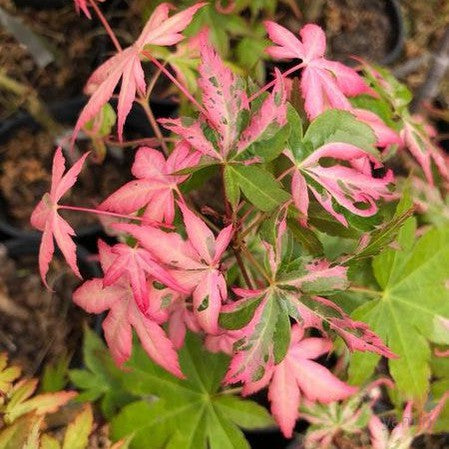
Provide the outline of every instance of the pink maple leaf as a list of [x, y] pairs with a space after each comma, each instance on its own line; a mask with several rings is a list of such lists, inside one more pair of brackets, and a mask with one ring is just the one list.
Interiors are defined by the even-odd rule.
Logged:
[[97, 114], [112, 96], [117, 85], [121, 79], [122, 83], [118, 101], [118, 137], [122, 141], [124, 123], [131, 109], [134, 100], [138, 92], [145, 96], [146, 86], [144, 73], [139, 56], [146, 45], [170, 46], [180, 42], [183, 38], [182, 31], [188, 26], [197, 10], [206, 4], [199, 3], [170, 17], [169, 12], [172, 7], [169, 3], [161, 3], [154, 11], [148, 20], [142, 32], [133, 45], [119, 52], [105, 62], [93, 72], [86, 85], [86, 92], [92, 94], [87, 104], [81, 113], [75, 126], [73, 140], [82, 127]]
[[76, 247], [72, 239], [75, 233], [71, 226], [58, 214], [59, 202], [63, 195], [74, 185], [86, 159], [88, 153], [85, 153], [64, 175], [65, 167], [65, 160], [60, 147], [58, 147], [53, 158], [52, 177], [50, 192], [45, 194], [33, 211], [30, 221], [33, 227], [43, 232], [39, 253], [39, 267], [42, 280], [47, 287], [46, 275], [48, 271], [49, 265], [54, 253], [54, 239], [68, 264], [75, 274], [81, 278], [79, 270], [76, 263]]
[[116, 257], [111, 265], [105, 273], [104, 282], [104, 286], [109, 286], [115, 284], [118, 279], [123, 276], [127, 277], [130, 283], [136, 303], [141, 311], [146, 314], [150, 306], [149, 301], [149, 291], [147, 279], [147, 274], [151, 275], [154, 279], [175, 290], [184, 293], [188, 293], [176, 281], [167, 270], [154, 260], [149, 252], [142, 248], [136, 247], [131, 247], [125, 244], [117, 244], [112, 247], [112, 252]]
[[[376, 178], [372, 176], [370, 161], [377, 168], [381, 165], [373, 155], [351, 144], [337, 142], [339, 143], [328, 143], [317, 149], [303, 161], [297, 163], [290, 152], [285, 152], [297, 166], [292, 178], [292, 194], [295, 205], [302, 214], [301, 222], [304, 226], [307, 221], [309, 202], [307, 190], [309, 189], [323, 208], [345, 226], [349, 226], [343, 214], [337, 211], [334, 206], [334, 202], [356, 215], [367, 217], [376, 214], [378, 209], [376, 201], [382, 198], [388, 199], [392, 196], [387, 186], [393, 182], [393, 174], [389, 170], [383, 178]], [[340, 162], [330, 166], [323, 166], [318, 163], [323, 158], [333, 159]]]
[[172, 224], [175, 214], [174, 199], [174, 193], [178, 191], [178, 185], [187, 179], [189, 175], [175, 175], [174, 173], [197, 164], [201, 155], [197, 151], [192, 152], [185, 141], [177, 144], [173, 151], [166, 160], [160, 151], [146, 147], [140, 148], [137, 152], [132, 169], [132, 173], [137, 179], [129, 182], [112, 194], [100, 205], [101, 209], [114, 211], [119, 213], [128, 214], [133, 213], [146, 206], [143, 217], [150, 221]]
[[386, 125], [378, 115], [370, 111], [363, 109], [356, 108], [351, 111], [356, 117], [359, 120], [370, 126], [374, 133], [376, 137], [376, 143], [378, 147], [385, 148], [391, 145], [400, 145], [402, 141], [400, 135]]
[[301, 59], [304, 67], [301, 79], [301, 91], [305, 101], [305, 109], [309, 118], [313, 119], [329, 108], [351, 110], [352, 108], [347, 96], [354, 96], [368, 91], [368, 86], [355, 70], [335, 61], [331, 61], [325, 58], [326, 43], [324, 31], [318, 26], [313, 24], [306, 24], [300, 31], [300, 39], [283, 27], [271, 21], [266, 21], [265, 25], [270, 39], [277, 45], [268, 48], [267, 52], [276, 59]]
[[430, 185], [434, 186], [434, 177], [432, 171], [432, 161], [441, 176], [446, 182], [449, 182], [449, 157], [431, 140], [434, 135], [434, 130], [428, 125], [424, 121], [421, 116], [415, 116], [409, 120], [404, 121], [404, 127], [401, 133], [404, 145], [410, 152], [421, 167], [427, 180]]
[[[134, 328], [144, 349], [150, 358], [177, 377], [183, 377], [179, 364], [178, 357], [173, 345], [163, 330], [157, 322], [142, 313], [135, 301], [132, 288], [129, 279], [125, 276], [120, 276], [112, 285], [104, 286], [104, 279], [96, 278], [85, 282], [74, 292], [73, 297], [74, 302], [88, 312], [97, 314], [109, 311], [103, 323], [105, 338], [113, 358], [118, 365], [122, 365], [130, 357], [132, 349], [132, 328]], [[103, 242], [99, 241], [99, 256], [103, 271], [108, 272], [116, 257], [109, 246]]]
[[313, 402], [318, 401], [324, 403], [328, 403], [344, 399], [356, 392], [357, 388], [348, 385], [337, 378], [326, 368], [313, 360], [331, 351], [333, 342], [324, 338], [304, 338], [304, 329], [297, 324], [292, 327], [290, 344], [286, 357], [277, 365], [272, 364], [268, 369], [262, 381], [257, 382], [257, 389], [251, 388], [252, 392], [265, 387], [269, 384], [268, 396], [271, 403], [271, 410], [283, 433], [289, 439], [292, 435], [294, 426], [298, 416], [298, 409], [302, 397]]
[[192, 292], [194, 313], [201, 327], [206, 331], [213, 334], [218, 332], [218, 317], [222, 303], [227, 297], [226, 281], [220, 270], [220, 260], [232, 237], [233, 229], [231, 225], [223, 229], [216, 238], [204, 222], [193, 213], [183, 204], [179, 203], [188, 237], [188, 241], [183, 240], [177, 233], [167, 233], [151, 227], [128, 224], [117, 224], [117, 228], [126, 232], [137, 238], [140, 244], [145, 248], [158, 260], [170, 269], [171, 274], [181, 286]]
[[91, 19], [91, 15], [89, 9], [88, 11], [87, 1], [85, 0], [74, 0], [75, 6], [76, 9], [78, 13], [81, 11], [90, 19]]
[[[240, 125], [242, 111], [249, 110], [248, 98], [245, 89], [245, 82], [233, 73], [223, 62], [213, 47], [208, 43], [207, 34], [202, 34], [200, 41], [201, 57], [199, 86], [202, 93], [202, 98], [206, 113], [200, 115], [199, 120], [189, 122], [184, 119], [163, 119], [159, 120], [166, 128], [179, 135], [201, 154], [221, 162], [227, 160], [229, 156], [239, 154], [260, 138], [275, 125], [282, 127], [286, 122], [286, 91], [283, 78], [278, 70], [276, 70], [276, 82], [272, 92], [266, 98], [260, 107], [253, 115], [247, 127], [242, 132]], [[206, 136], [203, 129], [207, 125], [216, 133], [216, 147]]]

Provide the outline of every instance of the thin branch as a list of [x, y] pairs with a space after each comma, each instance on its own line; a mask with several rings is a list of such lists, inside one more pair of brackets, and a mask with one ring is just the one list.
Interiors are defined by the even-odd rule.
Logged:
[[91, 5], [102, 24], [109, 36], [117, 50], [117, 51], [121, 52], [122, 48], [114, 32], [109, 24], [107, 20], [96, 3], [95, 0], [89, 0], [90, 4]]

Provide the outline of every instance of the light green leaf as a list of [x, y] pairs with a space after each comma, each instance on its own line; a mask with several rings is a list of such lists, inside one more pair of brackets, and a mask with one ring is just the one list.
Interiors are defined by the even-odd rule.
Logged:
[[[354, 317], [367, 322], [380, 337], [385, 339], [388, 346], [397, 354], [398, 358], [388, 360], [390, 371], [400, 391], [405, 398], [423, 399], [429, 388], [430, 368], [430, 349], [429, 342], [449, 344], [449, 332], [441, 332], [437, 322], [449, 318], [449, 290], [446, 283], [449, 278], [449, 228], [433, 229], [422, 236], [417, 243], [413, 245], [413, 231], [404, 226], [399, 233], [398, 241], [402, 249], [398, 251], [388, 249], [373, 260], [374, 273], [382, 289], [376, 298], [356, 310]], [[366, 366], [373, 368], [373, 360], [369, 361], [366, 354], [359, 354], [353, 357], [353, 363], [350, 370], [352, 379], [361, 379], [369, 375]], [[366, 370], [364, 374], [359, 374], [362, 368]]]
[[[259, 407], [250, 401], [236, 398], [220, 393], [220, 385], [229, 363], [229, 358], [223, 354], [211, 354], [204, 350], [198, 336], [187, 335], [185, 346], [180, 350], [180, 365], [187, 379], [179, 379], [173, 376], [152, 362], [140, 347], [135, 350], [132, 359], [128, 364], [130, 371], [127, 375], [126, 388], [143, 399], [126, 406], [111, 423], [112, 434], [115, 439], [133, 435], [130, 447], [134, 449], [158, 449], [162, 447], [175, 449], [250, 449], [238, 425], [244, 427], [248, 425], [249, 415], [253, 414], [253, 420], [262, 426], [272, 423]], [[241, 417], [246, 417], [246, 421], [237, 424], [236, 419], [239, 412]], [[239, 400], [240, 410], [235, 410]]]
[[363, 149], [379, 158], [379, 153], [375, 147], [376, 139], [373, 131], [369, 126], [357, 120], [354, 115], [346, 111], [340, 110], [332, 109], [326, 111], [315, 119], [309, 126], [304, 136], [304, 142], [310, 144], [314, 150], [327, 143], [334, 142], [342, 142], [351, 144]]
[[118, 368], [113, 361], [108, 350], [98, 336], [91, 330], [86, 327], [84, 333], [83, 356], [86, 369], [82, 370], [70, 370], [69, 375], [71, 381], [82, 391], [77, 398], [78, 401], [94, 401], [101, 398], [101, 406], [103, 414], [108, 418], [112, 417], [120, 408], [133, 400], [133, 396], [126, 392], [123, 386], [123, 381], [126, 377], [126, 373]]
[[253, 316], [255, 311], [259, 305], [262, 300], [262, 297], [256, 297], [245, 301], [239, 306], [235, 308], [232, 312], [221, 312], [219, 319], [219, 323], [222, 328], [230, 330], [236, 330], [242, 328], [249, 323]]
[[223, 174], [224, 183], [226, 198], [235, 210], [240, 200], [240, 191], [237, 180], [232, 169], [230, 169], [230, 166], [225, 166]]

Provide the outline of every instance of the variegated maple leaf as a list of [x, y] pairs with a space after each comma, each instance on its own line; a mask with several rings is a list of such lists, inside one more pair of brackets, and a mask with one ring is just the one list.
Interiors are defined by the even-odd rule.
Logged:
[[[382, 198], [388, 199], [392, 196], [388, 188], [389, 184], [393, 182], [393, 174], [389, 169], [383, 178], [376, 178], [372, 176], [371, 162], [378, 169], [381, 165], [378, 160], [371, 154], [354, 145], [342, 142], [326, 143], [316, 150], [302, 161], [296, 161], [290, 150], [285, 153], [296, 166], [292, 179], [292, 195], [296, 206], [302, 215], [301, 223], [306, 226], [307, 220], [309, 203], [308, 190], [310, 190], [321, 206], [342, 224], [348, 226], [345, 216], [336, 209], [335, 204], [358, 216], [367, 217], [377, 214], [378, 208], [375, 202]], [[321, 165], [320, 161], [324, 159], [337, 161], [332, 165]]]
[[117, 224], [117, 228], [130, 234], [159, 261], [170, 270], [170, 274], [175, 278], [178, 284], [192, 293], [193, 301], [193, 311], [201, 327], [206, 331], [213, 334], [218, 332], [218, 317], [223, 302], [227, 297], [227, 289], [224, 277], [220, 270], [221, 257], [228, 246], [232, 237], [233, 229], [231, 225], [223, 229], [216, 238], [206, 224], [183, 204], [178, 203], [182, 212], [188, 240], [184, 241], [178, 233], [167, 233], [151, 227], [128, 224]]
[[428, 183], [433, 186], [434, 184], [434, 176], [432, 172], [432, 164], [434, 164], [439, 174], [445, 182], [449, 183], [449, 157], [431, 140], [435, 135], [435, 130], [430, 126], [424, 122], [423, 118], [417, 116], [404, 119], [404, 127], [401, 132], [401, 136], [403, 140], [403, 144], [411, 153], [421, 167]]
[[[127, 276], [121, 275], [111, 284], [105, 286], [104, 279], [98, 278], [87, 281], [72, 294], [74, 302], [88, 312], [98, 314], [108, 312], [103, 324], [105, 338], [114, 360], [119, 365], [123, 364], [130, 357], [132, 349], [132, 328], [134, 328], [144, 349], [153, 360], [177, 377], [183, 377], [179, 364], [177, 354], [172, 343], [158, 323], [149, 315], [142, 312], [135, 300], [132, 286]], [[99, 257], [103, 272], [107, 273], [115, 262], [116, 256], [106, 243], [99, 241]], [[152, 299], [149, 295], [148, 299], [151, 305]]]
[[329, 403], [347, 398], [356, 392], [357, 388], [348, 385], [337, 378], [326, 368], [313, 360], [328, 353], [332, 350], [332, 342], [324, 338], [304, 338], [304, 329], [298, 325], [293, 325], [291, 332], [291, 339], [287, 353], [283, 360], [277, 365], [271, 364], [262, 379], [254, 384], [247, 386], [247, 391], [254, 392], [269, 385], [268, 394], [271, 405], [271, 411], [285, 437], [291, 438], [294, 426], [299, 416], [298, 408], [302, 397], [312, 402]]
[[309, 118], [313, 119], [329, 108], [348, 110], [353, 109], [347, 97], [368, 92], [368, 86], [355, 70], [335, 61], [331, 61], [325, 58], [326, 42], [325, 35], [322, 29], [314, 24], [307, 24], [299, 31], [300, 39], [283, 27], [271, 21], [266, 21], [265, 25], [270, 39], [276, 46], [268, 47], [267, 52], [275, 59], [300, 59], [304, 68], [301, 77], [301, 92], [305, 102], [304, 106]]
[[406, 449], [410, 447], [414, 439], [420, 435], [427, 433], [431, 433], [437, 419], [449, 397], [449, 392], [446, 392], [440, 399], [434, 408], [428, 412], [422, 412], [422, 416], [414, 423], [413, 414], [413, 401], [407, 403], [399, 423], [390, 431], [387, 426], [383, 423], [377, 415], [372, 416], [368, 426], [371, 438], [371, 442], [373, 449]]
[[143, 218], [151, 222], [164, 222], [172, 225], [175, 213], [174, 194], [178, 192], [178, 185], [187, 179], [189, 175], [175, 175], [174, 173], [197, 164], [200, 158], [200, 153], [191, 150], [187, 143], [181, 142], [176, 145], [173, 151], [166, 160], [160, 151], [146, 147], [138, 149], [132, 169], [132, 173], [137, 179], [129, 182], [112, 194], [100, 205], [100, 209], [108, 210], [126, 214], [137, 212], [141, 208], [145, 207]]
[[260, 383], [266, 382], [266, 376], [270, 376], [272, 366], [280, 363], [287, 353], [290, 340], [291, 319], [300, 324], [302, 328], [315, 328], [326, 334], [328, 329], [335, 331], [345, 340], [351, 350], [369, 351], [392, 357], [392, 353], [365, 323], [354, 321], [340, 308], [330, 300], [316, 295], [323, 294], [332, 294], [347, 288], [346, 267], [336, 265], [332, 266], [325, 260], [317, 260], [311, 261], [303, 258], [292, 260], [284, 260], [283, 252], [282, 236], [285, 231], [285, 220], [281, 220], [275, 245], [265, 244], [267, 261], [264, 266], [269, 267], [270, 286], [257, 290], [233, 289], [241, 299], [223, 306], [220, 317], [220, 326], [230, 332], [223, 333], [219, 339], [208, 339], [208, 346], [213, 350], [229, 348], [233, 343], [234, 354], [225, 379], [226, 383], [243, 383], [243, 391], [249, 395]]
[[64, 175], [65, 167], [65, 159], [59, 146], [56, 151], [53, 159], [52, 174], [52, 179], [50, 192], [45, 194], [33, 211], [30, 221], [33, 227], [43, 232], [39, 252], [39, 267], [42, 280], [47, 287], [46, 275], [54, 252], [54, 239], [68, 264], [75, 274], [81, 278], [79, 270], [76, 263], [76, 247], [72, 239], [75, 233], [71, 226], [59, 215], [58, 210], [60, 206], [59, 201], [68, 190], [74, 185], [86, 159], [88, 153], [85, 153]]
[[145, 96], [146, 86], [145, 76], [140, 60], [140, 56], [146, 45], [170, 46], [180, 42], [183, 38], [182, 32], [192, 20], [193, 14], [206, 3], [199, 3], [170, 17], [169, 12], [172, 7], [169, 3], [161, 3], [154, 11], [148, 20], [142, 32], [133, 45], [119, 52], [105, 62], [93, 72], [86, 85], [85, 92], [92, 95], [81, 113], [74, 130], [73, 139], [75, 139], [80, 129], [100, 111], [102, 107], [112, 96], [121, 78], [122, 83], [118, 101], [118, 119], [117, 126], [119, 139], [122, 139], [125, 120], [131, 109], [134, 100], [138, 92]]
[[[244, 81], [233, 73], [223, 62], [215, 50], [208, 42], [207, 35], [203, 33], [200, 43], [201, 63], [199, 67], [200, 77], [198, 84], [201, 91], [205, 114], [200, 114], [199, 120], [179, 119], [163, 119], [159, 120], [165, 127], [178, 135], [204, 156], [223, 162], [241, 153], [275, 127], [280, 128], [286, 124], [286, 92], [282, 76], [276, 70], [276, 83], [272, 91], [263, 102], [259, 109], [254, 111], [248, 125], [242, 131], [242, 113], [249, 111], [249, 104]], [[212, 130], [213, 137], [209, 137]]]

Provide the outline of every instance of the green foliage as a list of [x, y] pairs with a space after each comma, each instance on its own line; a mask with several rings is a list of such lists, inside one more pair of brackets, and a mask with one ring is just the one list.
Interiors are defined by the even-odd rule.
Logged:
[[[430, 343], [449, 344], [448, 333], [442, 331], [442, 324], [449, 316], [449, 290], [446, 285], [449, 274], [449, 228], [433, 229], [427, 232], [415, 244], [415, 222], [413, 218], [409, 218], [399, 233], [398, 240], [399, 250], [387, 249], [373, 259], [373, 271], [381, 290], [375, 293], [376, 297], [354, 311], [353, 318], [366, 321], [378, 335], [384, 339], [398, 358], [389, 360], [390, 372], [397, 384], [399, 390], [405, 398], [423, 399], [429, 388], [430, 374]], [[371, 375], [380, 357], [370, 354], [358, 353], [353, 355], [350, 370], [350, 380], [359, 383], [366, 381]]]
[[124, 387], [134, 395], [141, 398], [124, 407], [111, 424], [112, 435], [116, 438], [133, 435], [130, 447], [134, 449], [157, 449], [161, 448], [192, 449], [214, 448], [219, 449], [239, 449], [249, 448], [248, 444], [239, 428], [250, 429], [267, 427], [273, 424], [271, 417], [265, 409], [251, 401], [241, 399], [220, 391], [220, 384], [228, 365], [229, 358], [222, 354], [213, 354], [203, 351], [199, 337], [188, 335], [184, 346], [180, 352], [180, 364], [187, 379], [182, 380], [174, 377], [153, 363], [140, 348], [136, 348], [132, 359], [128, 364], [129, 371], [125, 379]]
[[83, 358], [86, 369], [74, 369], [69, 372], [70, 379], [75, 386], [79, 388], [81, 392], [77, 399], [79, 401], [87, 401], [92, 402], [100, 399], [101, 410], [106, 418], [111, 418], [120, 408], [133, 400], [133, 396], [123, 388], [123, 383], [127, 373], [117, 368], [112, 359], [109, 352], [100, 339], [93, 331], [86, 327], [84, 333]]
[[365, 124], [356, 119], [354, 115], [346, 111], [332, 109], [326, 111], [315, 119], [309, 126], [306, 131], [303, 138], [304, 145], [308, 148], [310, 152], [320, 147], [325, 144], [333, 142], [341, 142], [354, 145], [378, 157], [380, 153], [375, 149], [376, 138], [371, 128]]
[[235, 191], [237, 187], [241, 190], [248, 200], [260, 210], [268, 212], [288, 200], [290, 196], [287, 192], [282, 189], [280, 185], [269, 172], [258, 166], [254, 165], [229, 165], [227, 174], [228, 178], [226, 184], [226, 192], [233, 192], [231, 199], [235, 199], [236, 195]]

